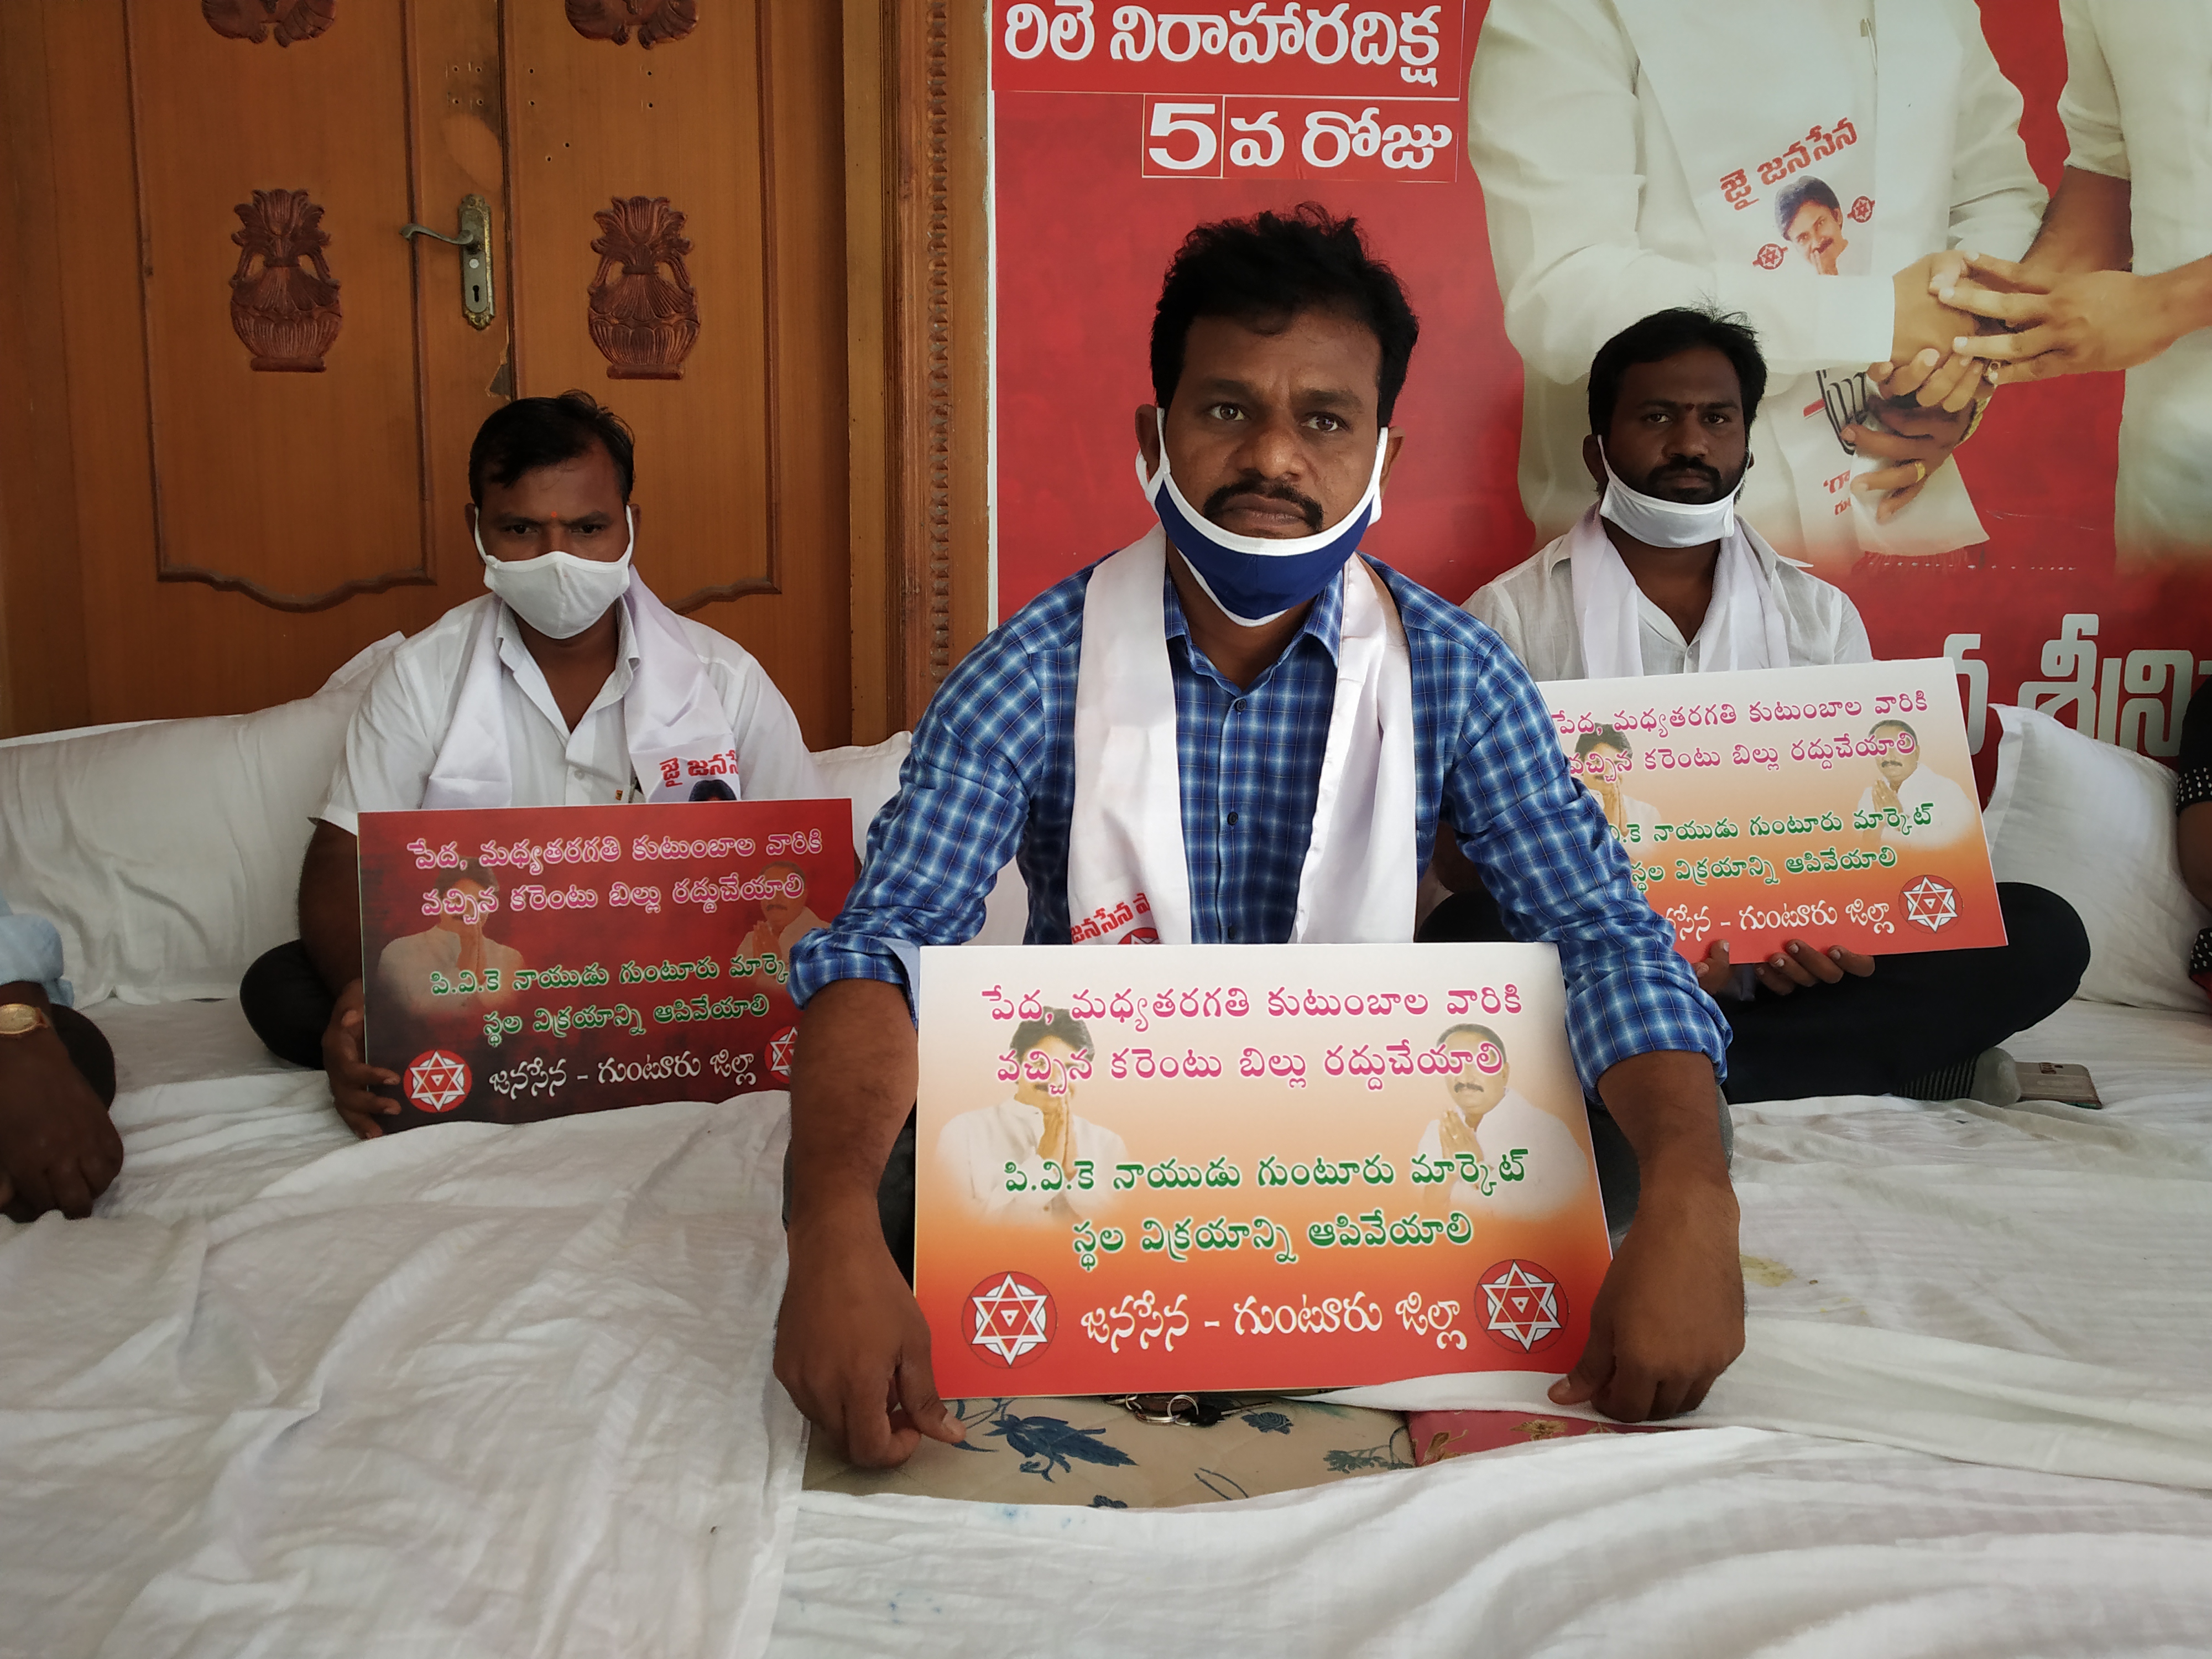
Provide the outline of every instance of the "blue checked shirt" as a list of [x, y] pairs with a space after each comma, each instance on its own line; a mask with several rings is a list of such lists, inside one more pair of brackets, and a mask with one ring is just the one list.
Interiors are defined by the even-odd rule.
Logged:
[[[1627, 861], [1594, 798], [1569, 776], [1547, 707], [1516, 659], [1490, 629], [1380, 564], [1409, 642], [1416, 741], [1416, 835], [1404, 854], [1419, 868], [1431, 844], [1440, 805], [1516, 938], [1558, 944], [1568, 991], [1571, 1043], [1585, 1090], [1620, 1060], [1652, 1050], [1700, 1052], [1723, 1067], [1728, 1029], [1672, 945], [1671, 930], [1632, 887]], [[1046, 592], [982, 641], [943, 684], [917, 727], [897, 794], [871, 826], [866, 867], [836, 922], [794, 945], [791, 989], [801, 1003], [833, 980], [865, 978], [906, 986], [913, 945], [964, 943], [980, 930], [995, 873], [1015, 855], [1030, 891], [1028, 944], [1069, 942], [1066, 870], [1074, 791], [1073, 723], [1086, 568]], [[1342, 580], [1328, 589], [1280, 658], [1246, 691], [1223, 678], [1194, 642], [1171, 580], [1163, 597], [1176, 707], [1182, 817], [1195, 942], [1285, 943], [1292, 927], [1334, 695]]]

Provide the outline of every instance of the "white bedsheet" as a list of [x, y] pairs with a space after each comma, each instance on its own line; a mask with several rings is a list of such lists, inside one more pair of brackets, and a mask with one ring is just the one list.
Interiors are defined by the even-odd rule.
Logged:
[[[1769, 1334], [1731, 1382], [1772, 1419], [1865, 1442], [1738, 1427], [1557, 1443], [1201, 1511], [1083, 1511], [798, 1493], [801, 1427], [768, 1368], [783, 1262], [775, 1201], [785, 1119], [780, 1097], [658, 1108], [510, 1130], [453, 1124], [360, 1146], [333, 1121], [320, 1079], [266, 1060], [228, 1003], [94, 1011], [118, 1042], [127, 1166], [94, 1222], [0, 1230], [0, 1654], [160, 1656], [931, 1654], [1486, 1651], [1814, 1654], [2202, 1653], [2212, 1626], [2212, 1497], [2195, 1489], [2207, 1368], [2212, 1024], [2077, 1004], [2012, 1045], [2021, 1056], [2085, 1061], [2113, 1104], [2106, 1114], [1826, 1100], [1739, 1113], [1738, 1155], [1756, 1333]], [[1996, 1439], [1952, 1461], [1919, 1449], [1970, 1420]], [[1934, 1400], [1861, 1397], [1880, 1368]]]
[[[2009, 1045], [2018, 1057], [2087, 1063], [2110, 1105], [2103, 1114], [2035, 1104], [2008, 1111], [1851, 1097], [1738, 1110], [1735, 1172], [1744, 1213], [1752, 1346], [1711, 1397], [1705, 1419], [1773, 1425], [1553, 1442], [1267, 1500], [1148, 1513], [967, 1505], [910, 1498], [805, 1495], [775, 1632], [778, 1654], [1315, 1654], [1440, 1652], [1826, 1655], [2199, 1654], [2212, 1647], [2212, 1021], [2075, 1004]], [[1553, 1413], [1538, 1376], [1440, 1379], [1336, 1396], [1407, 1405], [1508, 1405]]]
[[[126, 1171], [94, 1221], [0, 1229], [0, 1654], [156, 1659], [160, 1656], [744, 1656], [764, 1646], [796, 1506], [804, 1431], [769, 1368], [772, 1322], [783, 1279], [779, 1176], [787, 1116], [781, 1096], [672, 1105], [514, 1128], [454, 1123], [360, 1144], [335, 1122], [320, 1079], [240, 1052], [234, 1006], [94, 1012], [120, 1041]], [[192, 1081], [202, 1064], [249, 1074]]]
[[1425, 1654], [1635, 1656], [1639, 1659], [1759, 1654], [1801, 1659], [2203, 1654], [2212, 1620], [2212, 1500], [2201, 1494], [1980, 1468], [1885, 1449], [1735, 1429], [1544, 1443], [1270, 1498], [1171, 1510], [1091, 1510], [807, 1493], [784, 1583], [774, 1651], [814, 1656], [1145, 1656]]

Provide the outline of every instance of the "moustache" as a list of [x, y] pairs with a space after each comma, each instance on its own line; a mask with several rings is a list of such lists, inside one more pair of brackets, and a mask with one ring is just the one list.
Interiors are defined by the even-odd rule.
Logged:
[[1206, 519], [1218, 523], [1231, 501], [1238, 498], [1255, 498], [1285, 503], [1297, 508], [1304, 517], [1310, 532], [1317, 532], [1322, 526], [1323, 513], [1320, 503], [1287, 486], [1268, 485], [1263, 479], [1243, 479], [1213, 491], [1206, 499], [1200, 511]]
[[1650, 494], [1659, 494], [1663, 489], [1693, 483], [1698, 487], [1705, 501], [1717, 501], [1735, 487], [1717, 468], [1707, 464], [1686, 459], [1653, 468], [1639, 488]]

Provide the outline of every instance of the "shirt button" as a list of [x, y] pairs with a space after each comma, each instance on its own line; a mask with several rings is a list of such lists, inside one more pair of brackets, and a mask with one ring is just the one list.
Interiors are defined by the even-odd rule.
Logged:
[[1236, 941], [1238, 936], [1239, 929], [1235, 924], [1230, 924], [1225, 930], [1225, 937], [1228, 941], [1232, 942]]
[[1239, 815], [1236, 811], [1231, 811], [1226, 815], [1226, 824], [1233, 828], [1237, 823]]
[[1241, 697], [1233, 701], [1231, 706], [1232, 712], [1242, 712], [1246, 707], [1245, 700]]

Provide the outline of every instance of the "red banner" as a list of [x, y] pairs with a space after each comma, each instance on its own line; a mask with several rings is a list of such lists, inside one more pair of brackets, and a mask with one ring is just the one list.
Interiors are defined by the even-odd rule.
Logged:
[[[1312, 199], [1361, 219], [1374, 250], [1399, 272], [1422, 319], [1422, 337], [1393, 424], [1408, 438], [1370, 550], [1455, 602], [1528, 556], [1541, 542], [1521, 484], [1537, 458], [1523, 418], [1530, 377], [1510, 339], [1504, 289], [1527, 276], [1495, 264], [1484, 186], [1468, 157], [1468, 73], [1502, 44], [1483, 32], [1488, 0], [1425, 6], [1189, 3], [1181, 10], [1054, 0], [993, 9], [997, 615], [1142, 532], [1150, 510], [1130, 481], [1131, 410], [1152, 400], [1146, 341], [1162, 273], [1194, 224]], [[1881, 658], [1949, 657], [1958, 667], [1969, 741], [1984, 771], [1993, 757], [1990, 702], [2040, 707], [2086, 732], [2154, 757], [2176, 752], [2182, 710], [2212, 659], [2212, 556], [2115, 543], [2114, 520], [2131, 489], [2118, 464], [2124, 375], [2103, 372], [2000, 388], [1960, 462], [1984, 538], [1917, 556], [1857, 552], [1818, 562], [1857, 603]], [[1802, 261], [1772, 214], [1793, 179], [1833, 173], [1846, 260], [1881, 258], [1892, 189], [1870, 185], [1877, 146], [1824, 82], [1781, 105], [1797, 122], [1778, 137], [1747, 126], [1718, 147], [1711, 179], [1684, 144], [1682, 176], [1726, 198], [1751, 251], [1714, 255], [1712, 291], [1766, 263], [1786, 282]], [[1946, 132], [1956, 157], [1977, 143], [2013, 144], [2015, 122], [1966, 85], [1960, 63], [1985, 51], [2023, 105], [2015, 129], [2037, 178], [2056, 191], [2069, 150], [2057, 106], [2069, 70], [2057, 0], [1984, 4], [1986, 43], [1938, 41], [1949, 77], [1917, 107], [1958, 106], [1999, 130]], [[1663, 106], [1670, 95], [1724, 118], [1760, 80], [1714, 56], [1710, 71], [1674, 93], [1639, 82], [1630, 96]], [[1540, 172], [1550, 146], [1584, 143], [1577, 116], [1562, 104], [1556, 127], [1506, 134]], [[1934, 27], [1909, 7], [1898, 27]], [[1944, 197], [1954, 221], [1975, 204]], [[1562, 76], [1588, 68], [1565, 52]], [[1631, 222], [1607, 235], [1650, 234]], [[1577, 343], [1583, 363], [1602, 337]]]
[[713, 1099], [787, 1086], [798, 1012], [787, 991], [789, 947], [840, 910], [854, 874], [848, 802], [829, 800], [367, 813], [361, 817], [360, 848], [367, 1048], [371, 1064], [400, 1073], [402, 1109], [387, 1128], [458, 1119], [518, 1121], [670, 1100]]

